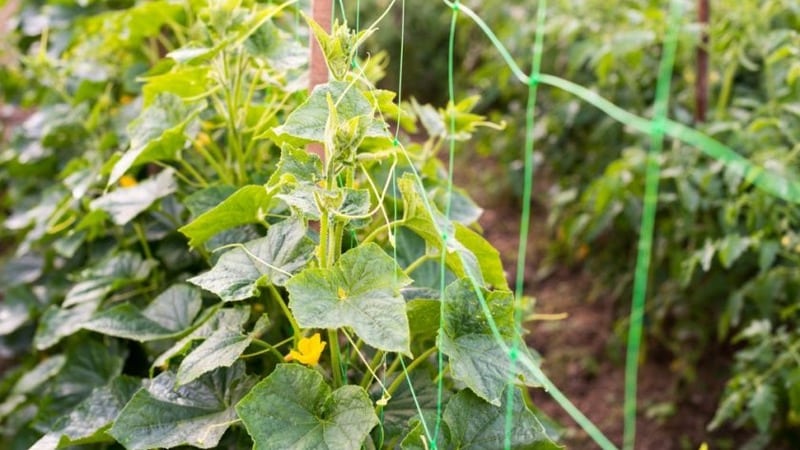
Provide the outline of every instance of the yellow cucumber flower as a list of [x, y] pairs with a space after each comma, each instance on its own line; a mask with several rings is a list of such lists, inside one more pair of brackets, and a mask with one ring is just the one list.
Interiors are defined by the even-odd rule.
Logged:
[[322, 353], [326, 346], [326, 342], [322, 342], [319, 333], [316, 333], [310, 337], [304, 337], [300, 339], [297, 346], [297, 350], [291, 350], [289, 354], [285, 356], [285, 361], [290, 361], [295, 360], [303, 364], [311, 366], [317, 365]]
[[124, 188], [132, 187], [137, 185], [138, 184], [137, 180], [133, 176], [127, 175], [123, 175], [119, 180], [119, 185]]

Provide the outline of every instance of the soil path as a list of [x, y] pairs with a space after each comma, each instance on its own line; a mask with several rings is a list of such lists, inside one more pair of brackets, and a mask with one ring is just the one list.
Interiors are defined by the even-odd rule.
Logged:
[[[594, 288], [590, 274], [580, 268], [558, 268], [542, 279], [537, 279], [537, 272], [541, 265], [549, 242], [545, 193], [549, 187], [541, 177], [536, 183], [528, 246], [525, 280], [526, 294], [536, 297], [536, 313], [567, 313], [566, 320], [529, 322], [527, 342], [542, 355], [544, 370], [560, 390], [618, 446], [622, 439], [622, 412], [624, 381], [624, 342], [615, 335], [616, 322], [627, 312], [606, 295], [591, 293]], [[715, 448], [726, 448], [726, 439], [717, 434], [711, 435], [705, 429], [713, 416], [725, 378], [725, 358], [710, 362], [690, 387], [684, 384], [668, 356], [652, 352], [640, 368], [639, 387], [639, 406], [636, 448], [644, 450], [695, 450], [705, 441], [717, 443]], [[465, 156], [456, 170], [459, 186], [465, 187], [485, 211], [480, 221], [487, 239], [500, 250], [504, 265], [513, 285], [519, 238], [519, 200], [499, 186], [506, 175], [500, 167], [477, 156]], [[534, 403], [546, 414], [564, 426], [564, 443], [571, 449], [594, 449], [598, 447], [542, 389], [536, 389], [531, 392]], [[730, 447], [736, 447], [734, 439], [728, 438]]]

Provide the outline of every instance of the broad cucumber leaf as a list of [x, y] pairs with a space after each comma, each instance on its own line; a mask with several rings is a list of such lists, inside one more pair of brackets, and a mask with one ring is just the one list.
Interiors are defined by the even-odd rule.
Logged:
[[282, 146], [281, 155], [276, 170], [269, 178], [268, 185], [275, 186], [286, 184], [315, 184], [324, 178], [322, 172], [322, 163], [320, 159], [316, 154], [286, 144]]
[[193, 217], [197, 217], [215, 207], [238, 190], [233, 186], [227, 185], [213, 185], [194, 192], [183, 199], [182, 203], [189, 211]]
[[176, 191], [178, 186], [172, 169], [168, 169], [134, 186], [118, 188], [94, 200], [90, 204], [91, 208], [106, 211], [116, 225], [125, 225], [147, 209], [158, 200]]
[[[436, 383], [428, 376], [419, 372], [412, 372], [410, 376], [413, 387], [413, 396], [407, 382], [403, 382], [398, 390], [393, 393], [391, 398], [383, 410], [382, 419], [382, 425], [386, 434], [385, 440], [390, 441], [393, 435], [400, 437], [409, 431], [409, 422], [420, 415], [421, 410], [423, 417], [435, 416], [439, 399], [439, 395]], [[442, 393], [442, 405], [446, 403], [451, 394], [446, 388]]]
[[52, 305], [46, 309], [39, 321], [34, 338], [34, 345], [37, 350], [44, 350], [60, 342], [63, 338], [71, 335], [81, 329], [84, 324], [88, 321], [99, 305], [99, 300], [87, 301], [70, 308], [62, 308], [55, 305]]
[[85, 339], [68, 349], [64, 366], [54, 378], [48, 381], [44, 387], [36, 392], [37, 396], [42, 397], [37, 414], [37, 420], [44, 424], [55, 424], [57, 420], [66, 415], [82, 401], [90, 395], [93, 389], [106, 385], [113, 379], [120, 375], [127, 355], [126, 349], [119, 346], [117, 342], [102, 342], [92, 339]]
[[143, 311], [128, 303], [121, 304], [96, 314], [82, 327], [102, 334], [143, 342], [172, 337], [180, 333], [191, 325], [192, 320], [196, 317], [202, 305], [201, 295], [198, 289], [184, 284], [175, 284], [154, 299]]
[[314, 370], [295, 364], [280, 364], [270, 375], [253, 388], [235, 408], [255, 443], [255, 450], [282, 450], [292, 448], [322, 449], [337, 450], [360, 449], [370, 431], [379, 422], [371, 402], [364, 388], [351, 385], [344, 386], [334, 391], [325, 383], [322, 376]]
[[[505, 392], [502, 404], [495, 406], [484, 401], [468, 390], [463, 390], [450, 399], [443, 414], [443, 429], [437, 441], [437, 448], [476, 450], [504, 448], [506, 435], [511, 439], [511, 448], [517, 450], [557, 450], [562, 448], [551, 441], [547, 435], [544, 427], [526, 406], [518, 388], [514, 387], [511, 432], [506, 431], [506, 418], [507, 408]], [[422, 450], [430, 448], [424, 433], [423, 425], [417, 420], [415, 426], [402, 441], [401, 446], [402, 450]]]
[[176, 374], [176, 384], [180, 386], [186, 384], [219, 367], [229, 367], [233, 365], [250, 344], [255, 336], [260, 335], [270, 323], [265, 313], [259, 319], [251, 333], [245, 334], [238, 328], [223, 327], [216, 330], [199, 346], [184, 358]]
[[120, 413], [109, 432], [119, 442], [130, 450], [144, 450], [152, 448], [169, 448], [188, 445], [206, 449], [215, 447], [231, 423], [237, 419], [234, 406], [253, 385], [253, 379], [245, 374], [244, 364], [240, 362], [229, 368], [221, 368], [181, 387], [175, 387], [175, 373], [163, 372], [150, 382], [148, 386], [136, 392]]
[[37, 309], [38, 301], [32, 292], [25, 285], [8, 288], [4, 292], [4, 297], [2, 303], [0, 303], [0, 336], [4, 336], [12, 333], [24, 325], [31, 318], [31, 313]]
[[[444, 325], [440, 333], [440, 343], [442, 351], [450, 360], [452, 376], [466, 384], [472, 391], [485, 400], [495, 405], [501, 404], [501, 396], [511, 373], [511, 361], [500, 345], [495, 339], [478, 297], [469, 280], [462, 279], [453, 283], [446, 288], [444, 298]], [[510, 346], [515, 338], [521, 340], [516, 334], [513, 316], [514, 298], [510, 291], [483, 291], [482, 293], [505, 345]], [[533, 383], [535, 377], [517, 364], [514, 374], [527, 384]], [[528, 348], [521, 342], [517, 342], [523, 352]]]
[[108, 182], [108, 186], [114, 185], [131, 167], [150, 162], [174, 159], [178, 151], [182, 149], [187, 139], [184, 131], [203, 109], [202, 105], [187, 105], [177, 96], [165, 93], [157, 96], [153, 103], [135, 120], [130, 125], [128, 129], [131, 143], [130, 149], [126, 151], [113, 167]]
[[204, 66], [192, 67], [190, 66], [181, 66], [167, 73], [147, 77], [143, 79], [145, 83], [142, 89], [145, 107], [150, 106], [159, 93], [168, 93], [176, 95], [184, 100], [197, 99], [208, 93], [209, 78], [210, 66]]
[[404, 300], [399, 290], [412, 282], [402, 271], [393, 259], [374, 243], [368, 243], [344, 253], [331, 269], [310, 268], [305, 270], [288, 281], [286, 287], [290, 295], [290, 306], [299, 325], [304, 328], [319, 328], [334, 329], [351, 326], [362, 340], [371, 346], [385, 351], [409, 353], [410, 335]]
[[188, 280], [192, 283], [216, 294], [225, 301], [240, 301], [259, 294], [259, 287], [270, 283], [282, 286], [291, 275], [304, 266], [314, 253], [314, 242], [307, 237], [305, 225], [301, 221], [289, 219], [270, 226], [265, 237], [248, 242], [223, 254], [211, 270]]
[[60, 354], [43, 360], [32, 369], [27, 372], [16, 382], [11, 391], [12, 394], [27, 394], [32, 392], [54, 376], [62, 369], [66, 361], [66, 355]]
[[373, 111], [371, 104], [358, 88], [349, 83], [338, 81], [331, 82], [317, 86], [306, 101], [291, 113], [283, 125], [274, 129], [274, 133], [281, 139], [288, 140], [293, 143], [314, 142], [324, 143], [325, 139], [325, 130], [329, 115], [327, 100], [329, 94], [336, 105], [336, 113], [341, 123], [346, 122], [356, 117], [363, 116], [371, 121], [365, 132], [365, 137], [390, 137], [385, 125], [378, 121], [372, 119]]
[[30, 450], [49, 450], [83, 444], [113, 441], [109, 435], [104, 431], [110, 426], [124, 406], [141, 386], [139, 379], [126, 376], [119, 376], [111, 381], [108, 385], [94, 389], [89, 396], [79, 404], [66, 416], [57, 422], [53, 430], [46, 434], [32, 446]]
[[189, 246], [196, 248], [203, 244], [219, 232], [238, 226], [263, 222], [267, 214], [270, 201], [273, 195], [264, 185], [249, 185], [241, 188], [214, 207], [201, 214], [191, 222], [177, 230], [189, 237]]
[[66, 307], [87, 302], [96, 302], [104, 299], [107, 294], [114, 290], [135, 282], [145, 280], [149, 275], [151, 271], [158, 263], [153, 260], [143, 260], [139, 253], [127, 252], [121, 252], [100, 262], [94, 266], [81, 272], [79, 276], [80, 281], [74, 285], [67, 293], [62, 306]]
[[249, 306], [238, 306], [234, 308], [211, 309], [209, 313], [202, 315], [193, 326], [196, 327], [189, 334], [181, 339], [157, 358], [151, 367], [151, 373], [157, 367], [161, 367], [166, 368], [167, 363], [174, 357], [185, 354], [190, 348], [195, 341], [206, 339], [219, 329], [240, 329], [248, 319], [250, 315]]

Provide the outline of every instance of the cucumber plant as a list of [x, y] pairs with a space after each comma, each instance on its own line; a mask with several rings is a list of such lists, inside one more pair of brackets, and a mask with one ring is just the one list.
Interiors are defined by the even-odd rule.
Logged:
[[[450, 187], [437, 151], [448, 139], [468, 139], [485, 118], [470, 112], [474, 98], [442, 108], [395, 103], [395, 93], [374, 88], [383, 70], [380, 57], [359, 58], [358, 46], [375, 28], [357, 33], [338, 23], [330, 34], [308, 21], [330, 68], [331, 81], [305, 92], [306, 50], [295, 4], [231, 1], [137, 2], [109, 11], [101, 5], [25, 4], [17, 44], [21, 64], [4, 69], [3, 78], [22, 80], [39, 73], [38, 84], [26, 93], [9, 84], [5, 97], [34, 110], [3, 150], [5, 261], [0, 345], [15, 361], [0, 381], [0, 444], [5, 448], [113, 447], [115, 442], [129, 449], [188, 447], [208, 448], [495, 448], [509, 440], [514, 448], [558, 448], [528, 405], [525, 387], [537, 385], [534, 354], [525, 345], [513, 316], [526, 305], [509, 291], [497, 251], [476, 231], [480, 210], [463, 191]], [[409, 139], [419, 121], [430, 134], [426, 142]], [[302, 149], [311, 142], [324, 146], [325, 160]], [[506, 350], [510, 346], [529, 364], [514, 364]]]

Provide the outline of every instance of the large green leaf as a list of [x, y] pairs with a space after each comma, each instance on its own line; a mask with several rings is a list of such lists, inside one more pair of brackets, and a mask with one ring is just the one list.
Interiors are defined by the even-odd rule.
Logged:
[[190, 223], [178, 229], [189, 238], [189, 245], [196, 248], [203, 244], [219, 232], [242, 225], [264, 222], [268, 212], [270, 199], [274, 195], [263, 185], [249, 185], [241, 188], [214, 207], [201, 214]]
[[37, 415], [37, 421], [47, 425], [53, 425], [62, 417], [70, 413], [78, 404], [89, 396], [94, 388], [107, 385], [111, 380], [120, 375], [127, 355], [127, 350], [114, 341], [102, 342], [92, 339], [86, 339], [79, 341], [72, 341], [66, 355], [67, 359], [63, 367], [55, 377], [47, 382], [45, 386], [36, 392], [37, 396], [41, 398]]
[[131, 123], [128, 129], [131, 143], [130, 149], [126, 151], [113, 167], [108, 182], [109, 187], [115, 183], [132, 167], [149, 162], [174, 159], [178, 151], [182, 149], [187, 139], [185, 129], [196, 117], [202, 109], [202, 105], [187, 105], [177, 96], [165, 93], [157, 96], [153, 103], [135, 120]]
[[121, 252], [111, 257], [105, 259], [94, 266], [81, 272], [79, 276], [80, 281], [71, 287], [67, 294], [62, 306], [66, 307], [82, 303], [102, 300], [107, 294], [114, 290], [135, 282], [145, 280], [149, 275], [151, 271], [158, 263], [153, 260], [143, 260], [139, 253], [127, 252]]
[[336, 105], [336, 113], [341, 123], [357, 117], [362, 116], [370, 120], [370, 124], [365, 133], [365, 137], [390, 137], [385, 127], [381, 122], [371, 119], [373, 115], [372, 107], [368, 100], [357, 88], [349, 83], [338, 81], [331, 82], [317, 86], [307, 100], [290, 114], [284, 125], [278, 127], [273, 131], [281, 138], [287, 138], [299, 142], [324, 142], [326, 125], [329, 117], [329, 110], [327, 100], [329, 94]]
[[323, 179], [321, 159], [315, 154], [286, 144], [282, 146], [280, 158], [276, 169], [270, 177], [268, 184], [271, 186], [276, 186], [288, 184], [314, 184]]
[[409, 353], [409, 326], [405, 308], [405, 301], [398, 290], [412, 282], [393, 261], [377, 244], [369, 243], [348, 251], [329, 269], [308, 268], [291, 279], [286, 285], [290, 295], [290, 306], [299, 325], [305, 328], [322, 328], [333, 329], [351, 326], [362, 340], [373, 347], [387, 351]]
[[12, 388], [11, 393], [16, 394], [27, 394], [31, 393], [58, 373], [63, 367], [66, 362], [66, 355], [56, 355], [43, 360], [33, 368], [20, 377]]
[[314, 243], [306, 234], [306, 229], [303, 223], [297, 220], [286, 220], [270, 226], [265, 237], [248, 242], [223, 254], [211, 270], [188, 280], [192, 283], [216, 294], [225, 301], [234, 301], [243, 300], [258, 294], [260, 286], [268, 284], [283, 285], [291, 274], [303, 267], [313, 254]]
[[210, 66], [200, 66], [196, 67], [188, 66], [181, 66], [166, 73], [143, 78], [145, 84], [142, 88], [145, 107], [151, 105], [158, 95], [162, 93], [168, 93], [176, 95], [182, 99], [187, 100], [199, 98], [208, 92]]
[[0, 336], [4, 336], [12, 333], [25, 324], [30, 318], [33, 311], [37, 309], [38, 301], [32, 292], [25, 286], [15, 286], [5, 291], [3, 301], [0, 305]]
[[[525, 383], [533, 383], [534, 376], [516, 365], [512, 374], [510, 359], [503, 347], [495, 338], [488, 320], [485, 315], [478, 295], [474, 292], [471, 281], [462, 279], [453, 283], [446, 288], [444, 299], [444, 308], [443, 327], [440, 333], [440, 343], [442, 351], [449, 357], [452, 376], [466, 384], [476, 394], [492, 404], [499, 405], [503, 391], [511, 376], [518, 377]], [[522, 351], [527, 350], [516, 332], [513, 316], [514, 298], [510, 291], [495, 291], [489, 292], [484, 290], [482, 293], [504, 345], [508, 347], [516, 340]]]
[[85, 324], [82, 328], [104, 334], [142, 342], [172, 337], [189, 327], [202, 306], [200, 291], [193, 287], [183, 284], [177, 284], [172, 286], [153, 300], [144, 310], [140, 310], [131, 304], [127, 303], [121, 304], [96, 314]]
[[88, 397], [78, 405], [66, 416], [57, 422], [53, 430], [44, 435], [30, 450], [47, 450], [66, 447], [74, 445], [112, 441], [111, 437], [105, 432], [134, 393], [142, 385], [138, 379], [125, 376], [121, 376], [114, 379], [107, 385], [94, 389]]
[[229, 426], [236, 418], [234, 406], [251, 387], [253, 379], [245, 374], [244, 363], [239, 363], [230, 368], [221, 368], [181, 387], [175, 387], [175, 375], [171, 372], [163, 372], [150, 382], [148, 386], [138, 391], [124, 407], [108, 433], [129, 450], [144, 450], [157, 447], [166, 448], [189, 445], [201, 448], [214, 448]]
[[182, 355], [189, 351], [194, 342], [205, 339], [212, 335], [217, 329], [240, 329], [250, 316], [249, 306], [242, 305], [233, 308], [213, 309], [201, 316], [193, 326], [194, 328], [189, 334], [181, 339], [159, 356], [152, 365], [151, 372], [157, 367], [166, 367], [169, 361], [176, 356]]
[[70, 308], [62, 308], [55, 305], [52, 305], [46, 309], [39, 321], [34, 338], [34, 346], [39, 350], [44, 350], [54, 345], [60, 341], [65, 337], [69, 336], [81, 329], [83, 325], [87, 322], [99, 305], [99, 300], [91, 300], [93, 301], [84, 302]]
[[295, 364], [280, 364], [268, 377], [260, 382], [235, 408], [255, 443], [256, 450], [282, 450], [292, 448], [335, 450], [360, 449], [370, 430], [379, 422], [366, 392], [361, 387], [346, 385], [332, 392], [319, 373], [314, 370]]
[[173, 169], [168, 169], [134, 186], [118, 188], [94, 200], [90, 204], [91, 208], [106, 211], [117, 225], [125, 225], [138, 215], [146, 210], [158, 200], [176, 191], [177, 187]]
[[[496, 406], [485, 402], [466, 389], [451, 398], [446, 407], [443, 415], [444, 429], [439, 435], [439, 448], [448, 448], [470, 450], [497, 449], [505, 447], [506, 437], [510, 439], [510, 448], [517, 450], [557, 450], [561, 448], [550, 440], [546, 433], [545, 429], [532, 412], [528, 410], [519, 391], [514, 387], [513, 402], [511, 410], [511, 429], [506, 431], [506, 416], [507, 412], [506, 395], [503, 395], [503, 403]], [[401, 443], [403, 450], [420, 450], [429, 448], [424, 436], [422, 424], [418, 423]]]
[[183, 359], [176, 375], [176, 385], [184, 385], [219, 367], [229, 367], [234, 364], [256, 336], [260, 335], [265, 330], [269, 323], [267, 315], [265, 314], [260, 317], [251, 333], [243, 333], [239, 327], [222, 327], [213, 332], [207, 339]]

